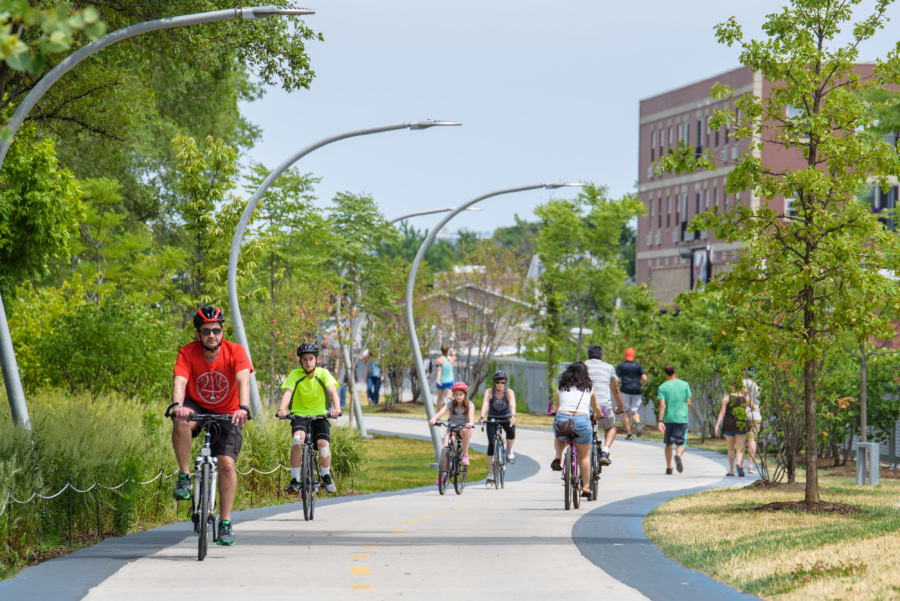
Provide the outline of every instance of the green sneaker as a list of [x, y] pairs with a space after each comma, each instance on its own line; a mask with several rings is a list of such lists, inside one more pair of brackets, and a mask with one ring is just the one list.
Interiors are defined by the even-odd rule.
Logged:
[[231, 523], [229, 520], [223, 520], [219, 523], [217, 539], [217, 544], [224, 546], [234, 546], [234, 535]]
[[191, 497], [191, 476], [188, 474], [179, 473], [174, 489], [173, 496], [175, 500], [189, 500]]

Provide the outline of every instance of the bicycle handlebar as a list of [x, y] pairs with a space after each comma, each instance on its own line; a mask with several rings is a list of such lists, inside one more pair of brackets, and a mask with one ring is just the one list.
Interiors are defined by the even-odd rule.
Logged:
[[[285, 417], [278, 417], [276, 411], [276, 418], [283, 421], [289, 420], [295, 417], [302, 417], [313, 421], [323, 419], [336, 419], [327, 414], [315, 416], [296, 416], [292, 414], [289, 414]], [[343, 416], [342, 412], [339, 412], [338, 417]]]
[[233, 418], [233, 414], [204, 414], [190, 413], [187, 418], [180, 418], [176, 421], [190, 421], [194, 422], [201, 421], [231, 421]]
[[433, 425], [450, 428], [473, 429], [469, 426], [452, 426], [448, 423], [450, 422], [444, 422], [438, 421]]

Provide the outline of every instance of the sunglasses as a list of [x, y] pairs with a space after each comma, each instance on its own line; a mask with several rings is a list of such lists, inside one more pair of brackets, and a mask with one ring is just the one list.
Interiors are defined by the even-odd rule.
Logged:
[[220, 328], [204, 328], [199, 330], [199, 331], [203, 336], [207, 336], [211, 334], [218, 336], [222, 334], [223, 330]]

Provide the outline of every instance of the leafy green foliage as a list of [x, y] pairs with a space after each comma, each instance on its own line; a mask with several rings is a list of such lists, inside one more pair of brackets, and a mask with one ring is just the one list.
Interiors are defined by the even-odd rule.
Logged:
[[40, 276], [48, 272], [48, 263], [53, 260], [65, 260], [77, 231], [77, 220], [82, 213], [81, 191], [72, 173], [58, 166], [52, 140], [38, 142], [29, 136], [23, 136], [10, 150], [0, 176], [0, 292], [5, 298], [24, 278]]
[[[882, 311], [888, 298], [890, 315], [900, 311], [896, 284], [885, 273], [897, 269], [898, 238], [885, 230], [856, 194], [870, 177], [885, 188], [890, 174], [900, 172], [900, 155], [871, 130], [874, 121], [862, 95], [880, 85], [900, 83], [900, 55], [896, 50], [875, 64], [869, 77], [855, 69], [859, 45], [885, 26], [889, 0], [878, 0], [872, 14], [852, 24], [852, 11], [861, 0], [837, 4], [795, 0], [779, 12], [768, 16], [763, 28], [767, 40], [746, 40], [734, 18], [716, 27], [720, 43], [741, 45], [741, 62], [774, 84], [764, 99], [747, 92], [734, 101], [734, 108], [716, 109], [709, 128], [732, 127], [736, 138], [749, 141], [748, 151], [737, 160], [726, 177], [726, 193], [750, 191], [761, 200], [758, 207], [751, 202], [722, 214], [716, 211], [699, 214], [689, 225], [692, 230], [715, 229], [719, 240], [744, 242], [743, 251], [734, 269], [709, 285], [712, 290], [722, 290], [726, 304], [732, 308], [725, 325], [751, 357], [764, 362], [786, 359], [804, 364], [807, 450], [816, 449], [816, 373], [818, 364], [840, 335], [852, 336], [860, 343], [870, 336], [893, 337], [889, 314]], [[716, 170], [715, 159], [710, 153], [697, 157], [684, 144], [658, 161], [657, 172], [689, 173], [701, 168]], [[754, 151], [770, 144], [801, 156], [803, 168], [774, 171]], [[818, 484], [814, 453], [809, 453], [806, 501], [818, 502]], [[720, 100], [733, 100], [735, 92], [730, 86], [716, 85], [711, 95]], [[839, 32], [852, 26], [851, 40], [842, 46], [830, 47]], [[793, 199], [791, 210], [777, 210], [776, 199]], [[675, 299], [680, 304], [691, 303], [690, 294]], [[786, 107], [800, 109], [794, 115]]]

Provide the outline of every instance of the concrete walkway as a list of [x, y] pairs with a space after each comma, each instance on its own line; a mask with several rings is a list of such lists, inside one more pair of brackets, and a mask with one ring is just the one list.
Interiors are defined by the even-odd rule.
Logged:
[[[212, 546], [205, 562], [196, 562], [196, 539], [185, 524], [170, 532], [171, 542], [102, 577], [85, 597], [92, 600], [157, 599], [187, 595], [194, 599], [283, 599], [291, 595], [326, 595], [332, 599], [393, 599], [399, 596], [430, 599], [487, 598], [555, 599], [562, 595], [601, 595], [604, 599], [694, 598], [687, 589], [662, 597], [640, 585], [640, 579], [615, 578], [590, 559], [590, 537], [573, 542], [573, 530], [579, 518], [603, 514], [603, 506], [651, 494], [746, 482], [723, 478], [725, 457], [687, 451], [684, 475], [665, 476], [661, 446], [618, 440], [613, 448], [613, 465], [604, 471], [598, 502], [583, 502], [580, 510], [564, 511], [560, 475], [548, 469], [552, 453], [552, 433], [520, 429], [515, 451], [538, 462], [522, 461], [511, 467], [506, 489], [498, 491], [472, 482], [459, 497], [452, 490], [440, 497], [435, 486], [399, 494], [385, 494], [318, 504], [314, 522], [304, 522], [299, 506], [282, 506], [258, 512], [248, 522], [236, 516], [236, 547]], [[420, 436], [427, 434], [420, 420], [367, 416], [367, 425], [374, 431]], [[15, 600], [23, 587], [0, 585], [0, 598]], [[6, 584], [12, 585], [23, 578], [38, 586], [33, 567]], [[37, 566], [45, 577], [53, 575], [53, 566], [64, 559]], [[486, 435], [477, 430], [473, 440], [484, 444]], [[654, 566], [636, 566], [652, 576]], [[94, 569], [83, 563], [81, 571]]]

